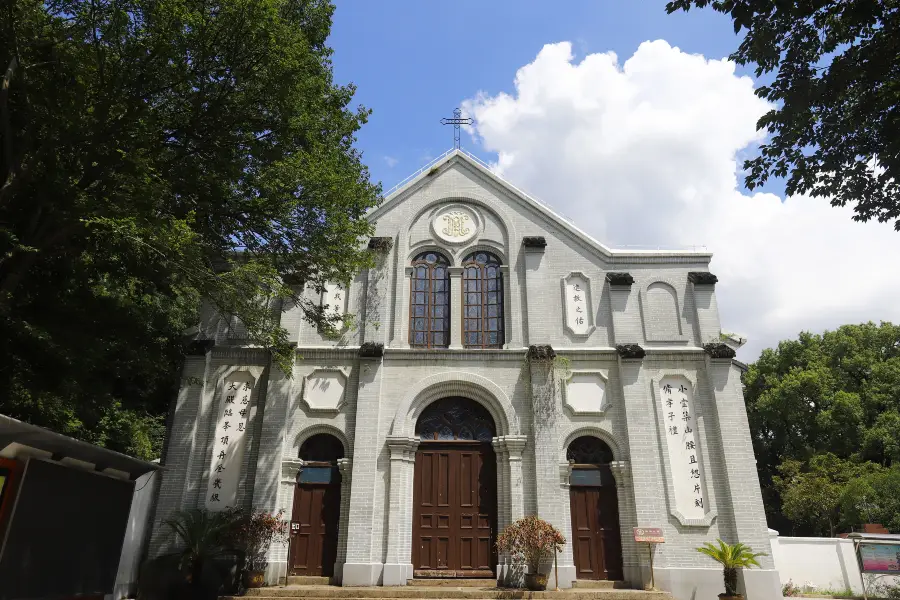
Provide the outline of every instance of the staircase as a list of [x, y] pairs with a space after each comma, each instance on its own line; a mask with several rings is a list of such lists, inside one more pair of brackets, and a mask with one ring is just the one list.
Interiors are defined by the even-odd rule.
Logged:
[[[433, 600], [445, 599], [456, 600], [672, 600], [671, 595], [666, 592], [626, 589], [622, 582], [604, 581], [577, 581], [572, 589], [556, 591], [531, 592], [521, 589], [498, 588], [491, 579], [411, 579], [405, 587], [342, 587], [329, 585], [326, 577], [289, 577], [287, 586], [275, 586], [247, 590], [245, 598], [250, 597], [254, 600], [282, 600], [288, 598], [303, 598], [307, 600], [393, 600], [410, 599]], [[223, 597], [223, 600], [241, 600], [236, 597]]]

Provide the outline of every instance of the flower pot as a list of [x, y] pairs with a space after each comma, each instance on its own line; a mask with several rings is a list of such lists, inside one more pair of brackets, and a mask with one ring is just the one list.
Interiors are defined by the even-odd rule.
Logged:
[[526, 588], [532, 591], [542, 591], [546, 589], [548, 578], [548, 574], [534, 573], [527, 573], [525, 576], [525, 582]]
[[744, 600], [743, 596], [739, 594], [735, 595], [728, 595], [724, 593], [718, 594], [718, 596], [719, 600]]
[[246, 588], [260, 588], [265, 586], [265, 573], [264, 569], [259, 571], [245, 571], [243, 575], [244, 584]]

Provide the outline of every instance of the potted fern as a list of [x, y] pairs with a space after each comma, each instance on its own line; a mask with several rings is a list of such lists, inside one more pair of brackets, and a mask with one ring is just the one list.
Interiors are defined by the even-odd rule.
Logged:
[[727, 544], [718, 538], [718, 546], [707, 541], [702, 547], [695, 549], [699, 552], [708, 556], [723, 566], [723, 570], [725, 590], [724, 594], [719, 594], [718, 597], [723, 600], [743, 600], [743, 596], [737, 592], [737, 575], [738, 569], [756, 567], [760, 566], [756, 559], [761, 556], [766, 556], [766, 553], [754, 553], [750, 547], [739, 542], [732, 545]]
[[525, 575], [526, 586], [529, 590], [538, 591], [546, 589], [548, 575], [539, 572], [541, 564], [548, 561], [553, 555], [554, 551], [560, 551], [566, 542], [565, 537], [554, 526], [534, 515], [529, 515], [507, 526], [499, 535], [496, 543], [497, 549], [501, 552], [509, 553], [514, 562], [523, 563], [528, 567], [528, 571]]

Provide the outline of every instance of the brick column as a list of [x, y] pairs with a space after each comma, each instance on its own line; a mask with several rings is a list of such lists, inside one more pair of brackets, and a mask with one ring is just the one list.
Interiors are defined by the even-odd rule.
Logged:
[[610, 468], [615, 479], [616, 483], [623, 564], [623, 575], [626, 582], [637, 588], [643, 585], [642, 577], [640, 569], [641, 561], [639, 554], [640, 550], [633, 540], [633, 528], [638, 526], [637, 523], [630, 465], [628, 461], [621, 460], [610, 463]]
[[756, 552], [766, 552], [770, 555], [757, 558], [762, 568], [741, 574], [746, 594], [750, 600], [777, 597], [779, 578], [771, 555], [767, 525], [740, 378], [740, 371], [732, 362], [731, 358], [706, 358], [706, 366], [717, 415], [717, 427], [723, 454], [720, 458], [722, 467], [716, 470], [718, 476], [723, 476], [731, 500], [728, 504], [730, 515], [737, 538], [730, 542], [739, 541], [749, 546]]
[[378, 424], [380, 420], [380, 401], [383, 370], [382, 360], [383, 348], [376, 356], [360, 357], [359, 389], [357, 399], [356, 421], [348, 523], [349, 537], [347, 547], [347, 558], [342, 571], [342, 586], [375, 586], [380, 578], [383, 564], [377, 551], [381, 543], [381, 539], [374, 539], [372, 534], [374, 526], [374, 504], [380, 500], [376, 496], [377, 458], [380, 450]]
[[507, 482], [510, 492], [509, 516], [510, 522], [517, 520], [524, 517], [524, 496], [523, 481], [522, 458], [526, 443], [526, 436], [521, 435], [517, 436], [504, 436], [509, 465], [509, 470]]
[[414, 470], [416, 451], [419, 444], [419, 439], [399, 436], [388, 436], [387, 443], [390, 453], [390, 475], [387, 561], [384, 566], [383, 585], [388, 586], [406, 585], [413, 575], [413, 566], [411, 560], [413, 493], [411, 474]]
[[377, 237], [370, 239], [369, 248], [373, 255], [375, 264], [365, 272], [364, 300], [359, 308], [362, 315], [361, 332], [361, 342], [387, 343], [390, 336], [388, 289], [390, 279], [391, 249], [394, 241], [388, 237]]
[[[497, 498], [498, 510], [497, 521], [498, 533], [503, 530], [506, 526], [524, 516], [524, 500], [522, 474], [522, 455], [527, 440], [524, 435], [494, 437], [492, 441], [497, 460], [497, 483], [498, 487]], [[519, 585], [521, 581], [510, 579], [510, 567], [507, 555], [499, 555], [497, 574], [498, 580], [508, 585]]]
[[207, 350], [213, 345], [211, 340], [202, 346], [197, 346], [195, 353], [185, 357], [182, 373], [183, 383], [174, 402], [174, 407], [169, 425], [166, 443], [166, 453], [163, 463], [166, 469], [160, 472], [161, 479], [153, 521], [151, 542], [148, 556], [152, 558], [162, 554], [174, 540], [170, 528], [164, 525], [164, 521], [170, 518], [174, 512], [186, 508], [183, 503], [186, 484], [195, 451], [199, 412], [204, 386], [207, 376]]
[[[573, 581], [576, 577], [577, 572], [574, 565], [573, 538], [571, 523], [570, 477], [574, 461], [558, 463], [559, 473], [561, 522], [559, 528], [565, 537], [567, 541], [557, 559], [560, 567], [571, 567], [571, 578], [567, 581], [561, 569], [559, 587], [571, 587]], [[556, 587], [552, 572], [547, 585]]]
[[[529, 348], [528, 357], [531, 381], [532, 409], [533, 416], [532, 431], [534, 437], [536, 498], [537, 515], [558, 529], [564, 529], [566, 525], [561, 506], [563, 500], [559, 483], [559, 415], [562, 410], [558, 379], [554, 366], [555, 353], [550, 346], [533, 346]], [[559, 564], [559, 587], [571, 587], [571, 583], [575, 578], [574, 564]]]
[[450, 278], [450, 298], [449, 302], [450, 334], [449, 348], [454, 349], [463, 349], [462, 318], [462, 308], [463, 304], [462, 299], [462, 281], [463, 267], [449, 267], [448, 270]]
[[[279, 489], [282, 485], [282, 467], [285, 429], [287, 424], [287, 415], [290, 401], [291, 379], [276, 367], [270, 371], [265, 399], [265, 404], [262, 408], [262, 422], [260, 430], [259, 446], [253, 490], [252, 510], [263, 510], [274, 513], [283, 508], [286, 512], [285, 518], [290, 518], [291, 507], [279, 502]], [[274, 583], [287, 576], [288, 549], [287, 545], [272, 544], [268, 556], [267, 581]]]
[[339, 522], [336, 560], [334, 570], [334, 579], [336, 583], [341, 583], [343, 574], [343, 568], [346, 561], [349, 529], [348, 527], [349, 511], [352, 482], [352, 458], [343, 458], [337, 460], [339, 470], [341, 477], [341, 502]]
[[692, 284], [693, 298], [696, 314], [696, 327], [700, 345], [711, 342], [718, 342], [721, 330], [719, 316], [715, 294], [715, 284], [717, 280], [716, 276], [710, 273], [700, 272], [691, 272], [688, 279]]
[[[665, 483], [661, 469], [660, 449], [657, 442], [655, 412], [647, 378], [643, 368], [644, 350], [639, 346], [619, 346], [619, 377], [622, 384], [631, 470], [631, 494], [634, 498], [635, 522], [633, 526], [642, 527], [664, 527], [670, 522], [665, 504]], [[640, 567], [626, 567], [625, 577], [633, 584], [649, 584], [649, 566], [642, 562]], [[665, 567], [665, 555], [658, 555], [653, 566]], [[630, 544], [623, 539], [623, 557]]]
[[[542, 325], [547, 319], [546, 313], [548, 309], [542, 300], [542, 289], [551, 289], [544, 283], [544, 274], [540, 268], [543, 261], [547, 241], [542, 237], [524, 237], [523, 242], [525, 269], [524, 283], [526, 310], [525, 344], [534, 344], [537, 339], [547, 339], [551, 335], [543, 336], [543, 332], [551, 333], [546, 326]], [[558, 303], [558, 295], [553, 297]]]
[[613, 337], [614, 344], [628, 344], [641, 343], [644, 338], [637, 293], [631, 295], [633, 278], [629, 273], [608, 273], [606, 277], [610, 291], [610, 305], [612, 313]]

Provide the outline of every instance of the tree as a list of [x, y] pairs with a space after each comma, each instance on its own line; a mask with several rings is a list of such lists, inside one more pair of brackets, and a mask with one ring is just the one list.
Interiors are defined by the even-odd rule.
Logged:
[[829, 0], [810, 2], [783, 2], [772, 0], [671, 0], [666, 7], [667, 12], [709, 7], [732, 18], [735, 33], [745, 32], [745, 36], [731, 58], [740, 65], [754, 63], [756, 76], [770, 75], [771, 84], [759, 87], [755, 93], [775, 105], [756, 125], [772, 134], [757, 157], [745, 161], [747, 188], [752, 189], [766, 182], [770, 176], [787, 177], [787, 194], [803, 193], [830, 199], [833, 206], [854, 205], [854, 219], [864, 221], [875, 218], [883, 222], [894, 220], [895, 229], [900, 230], [900, 44], [900, 5], [897, 1]]
[[[72, 0], [7, 0], [0, 9], [0, 60], [6, 68], [0, 104], [0, 386], [10, 394], [0, 404], [1, 411], [139, 456], [155, 454], [165, 406], [174, 395], [183, 331], [196, 324], [200, 298], [245, 324], [251, 341], [270, 349], [282, 369], [294, 359], [277, 315], [285, 307], [298, 304], [309, 321], [330, 325], [322, 308], [302, 299], [296, 290], [346, 280], [369, 260], [361, 241], [371, 230], [364, 213], [378, 202], [380, 193], [352, 144], [369, 111], [349, 108], [355, 87], [334, 84], [327, 40], [334, 6], [323, 0]], [[137, 430], [143, 431], [143, 449], [131, 443]]]
[[768, 520], [775, 529], [801, 534], [824, 534], [862, 524], [863, 512], [848, 513], [845, 509], [849, 483], [865, 480], [882, 489], [889, 480], [873, 476], [882, 469], [900, 469], [900, 428], [894, 425], [900, 422], [900, 327], [887, 323], [847, 325], [820, 335], [801, 333], [798, 340], [781, 341], [776, 349], [766, 349], [744, 375], [744, 393]]

